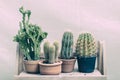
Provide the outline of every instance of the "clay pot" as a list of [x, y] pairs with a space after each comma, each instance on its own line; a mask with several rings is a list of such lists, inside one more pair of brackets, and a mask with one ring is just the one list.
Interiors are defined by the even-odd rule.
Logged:
[[59, 62], [52, 64], [47, 64], [42, 62], [44, 61], [40, 61], [39, 64], [39, 68], [40, 66], [39, 71], [40, 69], [40, 74], [45, 75], [57, 75], [61, 73], [61, 67], [62, 61], [57, 61]]
[[63, 61], [62, 66], [62, 72], [65, 73], [69, 73], [73, 71], [74, 70], [74, 66], [76, 61], [76, 59], [62, 59], [62, 63]]
[[27, 73], [39, 73], [39, 60], [32, 61], [24, 60], [24, 64], [25, 70]]

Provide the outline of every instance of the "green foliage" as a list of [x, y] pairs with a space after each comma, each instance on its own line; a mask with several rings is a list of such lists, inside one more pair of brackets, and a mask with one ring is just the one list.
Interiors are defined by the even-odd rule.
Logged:
[[22, 20], [19, 24], [20, 28], [20, 30], [18, 30], [18, 33], [15, 37], [14, 35], [14, 40], [12, 41], [18, 42], [21, 50], [22, 50], [22, 53], [24, 53], [25, 59], [28, 60], [38, 60], [40, 56], [40, 45], [42, 41], [46, 38], [48, 34], [47, 32], [43, 32], [39, 26], [32, 24], [29, 23], [31, 12], [30, 10], [24, 10], [24, 9], [22, 6], [19, 10], [22, 15]]
[[70, 59], [73, 55], [72, 56], [73, 52], [73, 33], [68, 31], [64, 32], [62, 40], [61, 54], [61, 58], [64, 59]]
[[58, 60], [59, 52], [58, 54], [59, 48], [59, 44], [56, 40], [53, 44], [54, 45], [50, 45], [50, 44], [47, 40], [44, 44], [44, 48], [43, 46], [44, 50], [45, 60], [45, 62], [51, 64], [52, 64], [58, 61]]
[[76, 52], [78, 56], [85, 57], [96, 56], [97, 48], [96, 42], [93, 36], [91, 35], [93, 34], [87, 33], [83, 33], [79, 35], [76, 45]]

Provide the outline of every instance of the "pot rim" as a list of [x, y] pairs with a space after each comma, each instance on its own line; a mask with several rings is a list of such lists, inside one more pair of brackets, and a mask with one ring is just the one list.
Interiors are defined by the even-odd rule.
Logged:
[[40, 60], [23, 60], [25, 64], [38, 64]]
[[60, 59], [63, 61], [75, 61], [77, 59]]
[[55, 66], [63, 64], [62, 63], [62, 61], [61, 60], [55, 63], [51, 64], [47, 64], [43, 63], [45, 61], [43, 60], [44, 61], [39, 61], [39, 65], [44, 66]]
[[98, 56], [77, 56], [77, 60], [79, 58], [93, 58]]

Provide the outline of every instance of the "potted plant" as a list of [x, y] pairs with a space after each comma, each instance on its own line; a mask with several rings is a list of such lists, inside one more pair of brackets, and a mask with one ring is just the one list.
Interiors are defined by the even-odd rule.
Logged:
[[62, 64], [62, 72], [67, 73], [72, 72], [74, 70], [74, 66], [76, 61], [75, 57], [73, 57], [73, 33], [69, 31], [65, 31], [67, 32], [64, 32], [62, 40], [61, 54], [61, 56], [60, 56], [63, 63]]
[[44, 50], [45, 61], [44, 59], [44, 61], [40, 61], [39, 64], [40, 70], [40, 74], [45, 75], [57, 75], [61, 73], [61, 67], [62, 61], [58, 60], [59, 52], [58, 54], [59, 47], [59, 43], [55, 41], [53, 44], [50, 44], [47, 40], [44, 44], [44, 48], [43, 46]]
[[90, 33], [86, 33], [88, 32], [84, 33], [81, 33], [78, 38], [77, 40], [76, 47], [77, 60], [78, 64], [78, 68], [79, 72], [88, 73], [89, 73], [94, 71], [96, 58], [97, 52], [97, 47], [96, 42], [92, 34]]
[[24, 10], [24, 9], [22, 6], [19, 10], [22, 15], [22, 20], [19, 24], [20, 26], [20, 30], [19, 30], [17, 35], [15, 36], [14, 37], [14, 41], [17, 42], [18, 42], [19, 46], [20, 49], [23, 54], [24, 58], [24, 63], [26, 72], [33, 73], [37, 73], [39, 71], [38, 66], [39, 68], [38, 62], [39, 64], [40, 54], [40, 45], [43, 40], [44, 39], [46, 38], [48, 33], [47, 32], [43, 32], [39, 26], [32, 24], [29, 23], [31, 12], [30, 10]]

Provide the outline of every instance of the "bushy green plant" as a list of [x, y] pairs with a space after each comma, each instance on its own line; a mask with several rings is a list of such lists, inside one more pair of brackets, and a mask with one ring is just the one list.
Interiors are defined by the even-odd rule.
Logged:
[[92, 34], [88, 33], [83, 33], [79, 35], [76, 45], [76, 52], [78, 56], [85, 57], [96, 56], [97, 48], [96, 42]]
[[39, 26], [32, 24], [29, 23], [31, 12], [30, 10], [24, 10], [24, 9], [22, 6], [19, 10], [22, 15], [22, 20], [19, 24], [20, 28], [18, 31], [18, 33], [15, 37], [14, 35], [14, 40], [12, 40], [19, 43], [20, 50], [21, 48], [22, 53], [24, 53], [24, 56], [26, 60], [38, 60], [40, 56], [40, 45], [43, 40], [44, 39], [46, 38], [48, 34], [47, 32], [43, 32]]
[[70, 59], [73, 55], [72, 56], [73, 52], [73, 36], [72, 32], [68, 31], [64, 32], [62, 40], [61, 54], [61, 58], [64, 59]]
[[44, 48], [43, 46], [44, 50], [45, 60], [45, 63], [52, 64], [58, 61], [59, 52], [58, 54], [59, 47], [59, 43], [56, 41], [52, 44], [50, 44], [47, 40], [44, 44]]

